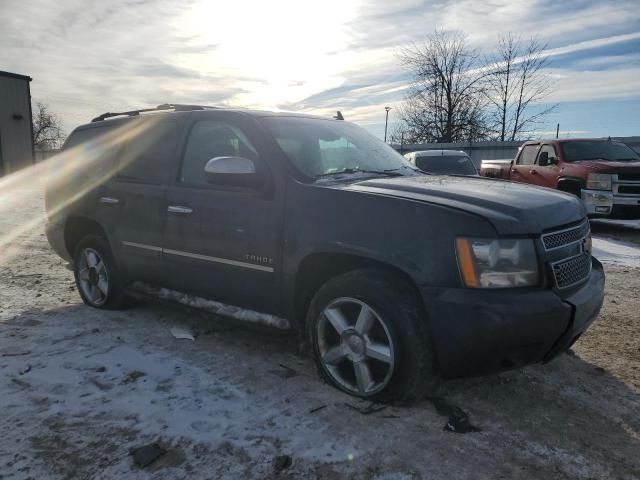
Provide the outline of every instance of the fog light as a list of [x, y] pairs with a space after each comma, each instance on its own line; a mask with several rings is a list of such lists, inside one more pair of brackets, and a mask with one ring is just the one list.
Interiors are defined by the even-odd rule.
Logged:
[[608, 213], [610, 209], [610, 207], [604, 206], [597, 206], [596, 205], [595, 210], [597, 213]]

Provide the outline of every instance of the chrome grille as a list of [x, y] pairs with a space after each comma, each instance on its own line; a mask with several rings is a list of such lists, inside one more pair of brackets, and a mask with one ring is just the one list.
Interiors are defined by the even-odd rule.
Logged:
[[591, 257], [590, 227], [587, 218], [581, 224], [544, 234], [541, 238], [546, 252], [554, 284], [557, 289], [566, 289], [578, 284], [587, 279], [591, 271], [592, 262]]
[[546, 251], [549, 251], [564, 247], [581, 241], [589, 234], [589, 224], [586, 219], [583, 223], [577, 226], [562, 230], [545, 234], [541, 237]]
[[638, 173], [619, 173], [618, 176], [618, 180], [625, 181], [640, 181], [640, 172]]
[[638, 185], [620, 185], [618, 188], [618, 192], [619, 194], [623, 194], [640, 195], [640, 184]]
[[584, 253], [552, 264], [552, 268], [557, 288], [562, 289], [568, 288], [581, 282], [590, 274], [592, 262], [591, 261], [591, 256], [587, 253]]

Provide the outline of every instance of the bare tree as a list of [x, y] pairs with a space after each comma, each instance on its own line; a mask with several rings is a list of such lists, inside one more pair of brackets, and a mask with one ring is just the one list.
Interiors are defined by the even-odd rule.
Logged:
[[38, 101], [32, 115], [33, 133], [33, 144], [36, 148], [43, 149], [52, 149], [60, 147], [65, 138], [65, 134], [60, 125], [60, 122], [57, 116], [49, 111], [49, 106]]
[[400, 153], [404, 154], [404, 145], [411, 143], [410, 138], [411, 138], [411, 134], [406, 124], [402, 119], [393, 123], [390, 127], [389, 140], [391, 145], [393, 145], [397, 148]]
[[552, 88], [551, 78], [544, 71], [549, 61], [545, 54], [546, 46], [533, 37], [525, 46], [520, 39], [510, 33], [500, 38], [495, 56], [486, 62], [490, 73], [487, 77], [485, 92], [489, 105], [489, 115], [498, 139], [502, 141], [509, 140], [514, 141], [524, 136], [547, 115], [556, 109], [557, 105], [542, 105]]
[[413, 143], [432, 142], [451, 142], [482, 139], [487, 135], [485, 112], [486, 95], [482, 94], [486, 72], [479, 68], [477, 53], [468, 47], [465, 36], [460, 32], [437, 30], [434, 34], [430, 35], [424, 44], [413, 46], [402, 51], [400, 57], [402, 62], [412, 73], [413, 81], [403, 104], [399, 109], [399, 113], [405, 125], [406, 140]]

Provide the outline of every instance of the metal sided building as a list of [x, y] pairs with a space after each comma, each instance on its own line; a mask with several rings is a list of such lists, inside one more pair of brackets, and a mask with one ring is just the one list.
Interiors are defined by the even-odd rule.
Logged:
[[32, 79], [28, 76], [0, 71], [0, 176], [8, 174], [34, 163], [34, 157], [32, 139], [32, 125], [30, 83]]

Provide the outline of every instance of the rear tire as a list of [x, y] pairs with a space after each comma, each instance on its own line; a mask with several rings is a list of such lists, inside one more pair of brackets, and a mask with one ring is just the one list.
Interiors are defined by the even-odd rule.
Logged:
[[411, 285], [399, 277], [379, 269], [364, 269], [345, 273], [330, 280], [321, 287], [312, 300], [306, 319], [307, 335], [312, 346], [314, 359], [320, 375], [333, 386], [349, 394], [377, 402], [406, 401], [420, 400], [430, 393], [435, 393], [438, 381], [426, 317]]
[[91, 235], [82, 239], [76, 248], [74, 255], [74, 275], [78, 291], [84, 303], [94, 308], [112, 310], [125, 308], [127, 301], [127, 297], [124, 292], [120, 275], [107, 241], [104, 237]]

